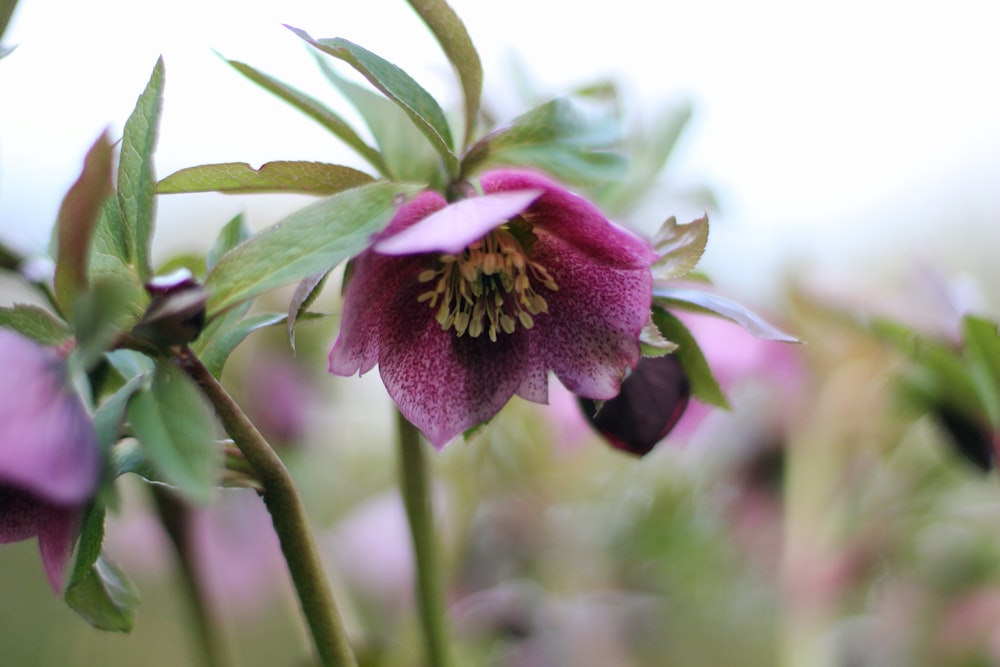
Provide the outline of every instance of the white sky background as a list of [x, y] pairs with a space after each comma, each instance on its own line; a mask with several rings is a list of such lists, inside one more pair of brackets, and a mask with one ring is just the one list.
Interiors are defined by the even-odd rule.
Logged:
[[[781, 0], [585, 3], [556, 0], [453, 0], [484, 60], [487, 97], [505, 89], [503, 59], [513, 51], [552, 92], [605, 75], [617, 75], [646, 112], [687, 95], [695, 104], [696, 117], [667, 174], [680, 184], [703, 182], [715, 188], [722, 203], [704, 266], [721, 284], [767, 292], [790, 269], [879, 272], [913, 258], [927, 257], [996, 283], [1000, 272], [1000, 3], [968, 0], [932, 4], [885, 0], [821, 3]], [[22, 0], [4, 42], [19, 48], [0, 63], [0, 238], [23, 249], [42, 249], [62, 196], [75, 178], [87, 147], [107, 125], [117, 137], [160, 53], [166, 64], [166, 93], [157, 158], [157, 175], [204, 162], [245, 161], [255, 165], [274, 159], [351, 160], [348, 154], [327, 131], [238, 75], [211, 52], [245, 61], [345, 110], [318, 73], [304, 43], [280, 25], [287, 22], [320, 37], [346, 37], [400, 65], [445, 103], [455, 99], [451, 74], [444, 57], [403, 0], [283, 0], [269, 3], [231, 0], [178, 0], [168, 3], [131, 0]], [[306, 200], [296, 197], [239, 198], [208, 194], [159, 198], [158, 248], [205, 247], [223, 222], [242, 209], [258, 229]], [[651, 211], [651, 226], [674, 212], [683, 220], [701, 213], [667, 201], [668, 209]]]

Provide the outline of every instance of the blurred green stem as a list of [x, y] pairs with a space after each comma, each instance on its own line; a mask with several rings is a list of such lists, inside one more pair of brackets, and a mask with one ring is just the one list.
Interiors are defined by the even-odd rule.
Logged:
[[329, 586], [310, 527], [304, 506], [288, 471], [281, 460], [234, 400], [189, 348], [185, 348], [177, 356], [178, 363], [200, 387], [213, 406], [225, 429], [253, 468], [264, 489], [261, 494], [269, 512], [316, 648], [323, 667], [357, 667], [357, 662], [352, 652]]
[[177, 553], [182, 578], [190, 601], [193, 614], [192, 625], [201, 647], [202, 664], [206, 667], [229, 667], [234, 664], [231, 658], [217, 619], [211, 610], [205, 596], [190, 536], [191, 510], [170, 488], [150, 484], [150, 489], [158, 510], [161, 521]]
[[416, 593], [428, 664], [432, 667], [451, 667], [453, 663], [450, 650], [449, 629], [438, 553], [428, 468], [419, 432], [404, 416], [397, 411], [397, 417], [401, 489], [412, 535], [416, 569]]

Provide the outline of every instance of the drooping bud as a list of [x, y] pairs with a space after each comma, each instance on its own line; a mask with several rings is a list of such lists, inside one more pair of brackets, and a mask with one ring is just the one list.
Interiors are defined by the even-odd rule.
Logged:
[[184, 345], [195, 340], [204, 327], [206, 315], [205, 309], [208, 293], [195, 279], [188, 269], [180, 269], [167, 275], [157, 277], [147, 283], [146, 288], [151, 297], [151, 301], [144, 315], [133, 331], [136, 336], [150, 341], [162, 347]]
[[618, 396], [598, 404], [587, 398], [578, 398], [579, 402], [589, 423], [615, 448], [639, 456], [644, 456], [671, 431], [685, 411], [690, 395], [690, 384], [688, 378], [676, 356], [672, 355], [642, 358], [635, 369], [623, 381]]

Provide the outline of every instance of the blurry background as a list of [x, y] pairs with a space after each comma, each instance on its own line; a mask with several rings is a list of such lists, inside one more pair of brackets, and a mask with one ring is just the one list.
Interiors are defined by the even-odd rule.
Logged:
[[[658, 186], [626, 222], [647, 231], [673, 213], [682, 221], [701, 215], [706, 187], [713, 193], [712, 236], [702, 267], [725, 292], [764, 312], [808, 341], [798, 348], [759, 342], [733, 327], [701, 323], [695, 331], [735, 403], [732, 413], [696, 411], [655, 454], [637, 462], [602, 447], [564, 396], [546, 411], [515, 401], [482, 436], [437, 458], [463, 665], [567, 665], [1000, 665], [1000, 515], [995, 478], [978, 476], [948, 452], [935, 425], [895, 410], [892, 381], [901, 360], [851, 321], [858, 314], [881, 311], [950, 331], [955, 321], [947, 299], [1000, 315], [1000, 40], [995, 39], [1000, 7], [972, 0], [936, 5], [899, 2], [693, 2], [662, 5], [625, 0], [600, 8], [569, 2], [452, 0], [484, 58], [486, 101], [505, 119], [523, 110], [511, 59], [551, 95], [610, 76], [624, 88], [631, 108], [647, 119], [690, 103], [694, 115]], [[291, 159], [355, 162], [327, 132], [237, 74], [216, 55], [243, 60], [345, 111], [286, 22], [319, 37], [344, 36], [400, 65], [445, 103], [455, 100], [451, 69], [403, 0], [244, 2], [213, 0], [171, 2], [22, 0], [4, 42], [20, 46], [0, 63], [0, 239], [26, 253], [43, 252], [61, 198], [78, 173], [85, 150], [106, 125], [118, 135], [158, 56], [166, 60], [166, 96], [156, 163], [159, 176], [199, 163]], [[375, 373], [362, 380], [326, 377], [324, 359], [337, 327], [326, 321], [302, 326], [298, 355], [292, 360], [279, 332], [258, 333], [233, 359], [224, 378], [279, 442], [316, 519], [349, 622], [369, 665], [418, 665], [405, 530], [395, 491], [389, 409]], [[168, 546], [141, 485], [123, 479], [131, 510], [109, 523], [108, 549], [136, 580], [144, 599], [134, 636], [104, 635], [80, 622], [46, 587], [33, 541], [0, 549], [0, 663], [5, 665], [188, 664], [194, 649]], [[196, 521], [209, 578], [240, 665], [302, 665], [309, 651], [261, 505], [251, 493], [226, 493]], [[258, 230], [307, 201], [299, 196], [237, 197], [206, 194], [158, 199], [157, 256], [206, 249], [220, 226], [241, 210]]]

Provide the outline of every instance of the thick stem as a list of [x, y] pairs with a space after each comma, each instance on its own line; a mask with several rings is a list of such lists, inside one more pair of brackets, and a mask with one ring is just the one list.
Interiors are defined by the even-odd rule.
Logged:
[[264, 489], [261, 495], [269, 512], [317, 651], [323, 667], [356, 667], [357, 663], [349, 644], [332, 595], [313, 537], [303, 503], [284, 464], [260, 433], [224, 388], [189, 349], [183, 349], [177, 357], [181, 366], [200, 387], [213, 406], [225, 429], [253, 468]]
[[217, 619], [210, 609], [201, 584], [201, 578], [189, 532], [190, 528], [191, 510], [173, 491], [165, 487], [150, 485], [151, 492], [155, 501], [163, 525], [175, 549], [184, 586], [187, 591], [193, 615], [193, 629], [201, 648], [201, 659], [205, 667], [228, 667], [234, 664], [223, 636], [222, 629]]
[[416, 569], [416, 593], [428, 664], [432, 667], [450, 667], [453, 663], [450, 648], [449, 629], [438, 553], [427, 462], [418, 430], [404, 417], [397, 412], [399, 439], [400, 483], [412, 535]]

